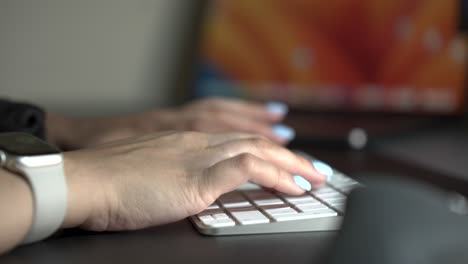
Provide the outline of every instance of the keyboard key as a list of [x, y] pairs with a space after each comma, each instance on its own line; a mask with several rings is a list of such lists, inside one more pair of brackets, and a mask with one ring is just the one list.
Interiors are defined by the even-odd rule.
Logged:
[[198, 216], [198, 217], [203, 224], [207, 226], [214, 227], [222, 227], [235, 226], [235, 222], [231, 219], [229, 218], [217, 219], [211, 215], [201, 215], [203, 216]]
[[348, 193], [357, 188], [361, 187], [363, 185], [357, 184], [346, 184], [348, 185], [338, 186], [337, 185], [337, 189], [338, 189], [343, 192], [346, 193]]
[[229, 219], [229, 216], [227, 214], [223, 213], [219, 213], [217, 214], [213, 214], [212, 217], [217, 220], [228, 219]]
[[314, 195], [317, 197], [323, 200], [325, 199], [332, 198], [344, 198], [346, 197], [342, 194], [336, 191], [333, 193], [327, 193]]
[[316, 199], [312, 197], [313, 196], [306, 194], [308, 195], [295, 196], [280, 194], [285, 200], [293, 204], [299, 201], [313, 201]]
[[250, 202], [246, 201], [242, 202], [240, 202], [226, 203], [224, 204], [225, 208], [235, 208], [246, 207], [251, 206]]
[[342, 213], [344, 213], [346, 206], [347, 205], [343, 203], [341, 204], [337, 204], [331, 205], [333, 208]]
[[250, 202], [245, 199], [241, 194], [240, 192], [232, 192], [222, 195], [218, 200], [219, 202], [224, 205], [225, 208], [246, 207], [251, 206]]
[[299, 220], [315, 218], [337, 216], [337, 212], [331, 209], [321, 209], [319, 210], [306, 212], [294, 214], [286, 215], [280, 215], [272, 216], [275, 221], [282, 222], [286, 221]]
[[323, 203], [321, 202], [315, 198], [311, 197], [307, 198], [309, 199], [293, 200], [292, 200], [289, 202], [293, 205], [306, 204], [319, 204]]
[[206, 209], [217, 209], [220, 207], [215, 203], [211, 205]]
[[324, 199], [324, 203], [325, 202], [329, 204], [338, 204], [345, 203], [346, 201], [346, 197], [331, 197], [333, 198], [328, 198]]
[[348, 186], [359, 186], [360, 184], [356, 182], [352, 181], [354, 182], [340, 182], [335, 184], [334, 187], [336, 188]]
[[302, 212], [313, 211], [319, 209], [328, 209], [328, 207], [326, 205], [322, 204], [300, 204], [295, 207], [297, 208]]
[[297, 211], [290, 207], [281, 207], [279, 208], [265, 209], [265, 211], [268, 215], [273, 216], [289, 214], [294, 214], [298, 213]]
[[323, 209], [319, 209], [307, 212], [308, 213], [313, 214], [324, 215], [335, 216], [338, 214], [335, 211], [329, 208], [325, 208]]
[[198, 214], [198, 216], [200, 216], [211, 215], [224, 213], [225, 212], [221, 209], [207, 209]]
[[342, 200], [331, 200], [326, 203], [329, 205], [335, 205], [346, 204], [347, 199], [346, 201], [346, 199]]
[[333, 186], [343, 183], [352, 183], [357, 182], [350, 178], [343, 175], [343, 174], [335, 172], [330, 178], [327, 183]]
[[281, 199], [277, 198], [273, 198], [275, 199], [268, 199], [256, 200], [252, 201], [257, 205], [260, 206], [269, 205], [273, 205], [284, 204], [284, 203]]
[[228, 208], [232, 208], [247, 207], [251, 206], [252, 204], [247, 201], [243, 201], [245, 202], [230, 203], [226, 203], [225, 202], [224, 207]]
[[254, 209], [255, 210], [249, 210], [245, 211], [237, 210], [231, 211], [231, 213], [237, 221], [243, 225], [247, 225], [256, 224], [267, 223], [271, 221], [266, 217], [259, 211]]
[[244, 192], [244, 194], [250, 198], [253, 202], [254, 203], [259, 206], [269, 205], [284, 204], [284, 202], [276, 196], [269, 192], [262, 190], [258, 190], [254, 191]]
[[343, 176], [340, 176], [340, 177], [330, 182], [328, 182], [328, 184], [336, 188], [338, 188], [348, 186], [356, 186], [356, 187], [361, 185], [360, 183], [356, 181], [351, 178]]
[[211, 215], [200, 215], [198, 216], [200, 220], [204, 223], [211, 221], [215, 221], [214, 217]]
[[262, 189], [259, 185], [252, 183], [248, 182], [244, 184], [237, 189], [237, 190], [241, 191], [256, 190], [260, 190]]
[[293, 203], [291, 203], [295, 206], [302, 205], [313, 205], [324, 204], [318, 200], [314, 198], [313, 199], [307, 200], [302, 200], [296, 201]]
[[336, 190], [328, 186], [323, 186], [325, 187], [322, 187], [318, 189], [312, 190], [310, 193], [315, 195], [320, 194], [333, 193], [337, 192]]

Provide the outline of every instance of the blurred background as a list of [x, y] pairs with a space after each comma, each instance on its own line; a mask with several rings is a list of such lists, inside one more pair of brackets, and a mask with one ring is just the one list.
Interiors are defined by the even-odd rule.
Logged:
[[182, 53], [181, 49], [185, 42], [184, 38], [190, 33], [193, 22], [192, 17], [198, 1], [168, 0], [32, 0], [1, 0], [0, 5], [0, 95], [19, 100], [25, 100], [39, 104], [50, 110], [77, 115], [109, 114], [138, 111], [152, 107], [168, 105], [173, 102], [175, 69]]
[[299, 108], [320, 111], [329, 110], [434, 113], [452, 113], [463, 110], [465, 96], [466, 38], [460, 30], [462, 2], [457, 0], [438, 1], [434, 0], [326, 0], [257, 0], [213, 1], [206, 14], [202, 29], [198, 81], [196, 91], [199, 95], [221, 94], [268, 100], [281, 100]]
[[337, 0], [326, 1], [312, 0], [281, 1], [277, 0], [239, 1], [125, 0], [2, 0], [0, 4], [0, 88], [2, 96], [34, 102], [50, 110], [77, 115], [109, 114], [139, 111], [153, 107], [173, 105], [193, 96], [223, 95], [264, 100], [282, 100], [296, 107], [317, 110], [362, 110], [407, 112], [412, 111], [450, 114], [463, 112], [465, 99], [466, 39], [460, 30], [465, 0], [403, 0], [393, 1], [357, 0], [353, 1]]

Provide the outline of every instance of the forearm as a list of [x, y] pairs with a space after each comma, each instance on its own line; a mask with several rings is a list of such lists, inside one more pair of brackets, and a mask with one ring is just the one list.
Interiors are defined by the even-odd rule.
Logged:
[[31, 191], [29, 186], [25, 179], [3, 169], [0, 169], [0, 210], [2, 219], [0, 225], [0, 254], [1, 254], [13, 248], [19, 244], [26, 235], [32, 223], [33, 207], [33, 200]]
[[[78, 227], [84, 224], [92, 214], [103, 202], [102, 193], [105, 189], [96, 174], [95, 163], [85, 159], [87, 154], [68, 152], [64, 154], [64, 167], [67, 185], [67, 211], [63, 222], [61, 228], [67, 228]], [[24, 177], [0, 168], [0, 214], [1, 218], [0, 225], [0, 255], [12, 249], [20, 244], [28, 232], [32, 223], [33, 215], [33, 197], [31, 189]]]
[[47, 112], [46, 117], [46, 127], [47, 139], [49, 143], [53, 144], [63, 150], [74, 150], [90, 146], [90, 142], [92, 142], [97, 134], [101, 133], [107, 129], [104, 123], [105, 119], [97, 118], [79, 118], [62, 115], [57, 113]]
[[173, 109], [160, 109], [146, 112], [113, 117], [77, 118], [65, 116], [60, 114], [47, 112], [46, 121], [47, 138], [50, 143], [55, 145], [64, 150], [73, 150], [96, 145], [115, 140], [152, 133], [159, 131], [176, 130], [182, 130], [184, 127], [177, 126], [177, 112]]
[[101, 208], [104, 208], [103, 204], [106, 200], [104, 194], [107, 188], [106, 183], [101, 179], [107, 176], [100, 173], [99, 156], [94, 155], [94, 152], [80, 151], [76, 151], [72, 152], [66, 152], [64, 155], [64, 165], [65, 175], [67, 179], [68, 196], [67, 211], [61, 228], [70, 228], [84, 226], [95, 211], [102, 211]]

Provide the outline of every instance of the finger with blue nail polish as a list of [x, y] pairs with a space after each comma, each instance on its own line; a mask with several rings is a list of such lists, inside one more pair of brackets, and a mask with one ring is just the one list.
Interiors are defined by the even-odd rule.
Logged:
[[294, 175], [293, 178], [296, 184], [297, 185], [301, 188], [307, 191], [310, 191], [312, 189], [312, 185], [306, 180], [302, 177], [298, 175]]
[[266, 107], [267, 111], [274, 114], [283, 115], [283, 116], [287, 114], [288, 110], [288, 106], [286, 104], [278, 102], [268, 102], [266, 105]]
[[274, 135], [278, 137], [289, 141], [295, 138], [295, 130], [292, 128], [284, 125], [278, 124], [279, 125], [275, 125], [272, 127]]
[[312, 163], [316, 170], [320, 173], [326, 176], [328, 181], [330, 180], [332, 175], [333, 175], [333, 169], [327, 164], [317, 160], [313, 160]]

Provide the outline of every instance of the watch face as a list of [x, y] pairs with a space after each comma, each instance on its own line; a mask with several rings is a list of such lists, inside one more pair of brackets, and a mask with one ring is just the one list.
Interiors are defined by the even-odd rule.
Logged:
[[49, 145], [45, 142], [31, 135], [24, 133], [0, 133], [0, 149], [10, 154], [20, 156], [26, 156], [43, 155], [60, 153], [59, 150]]

